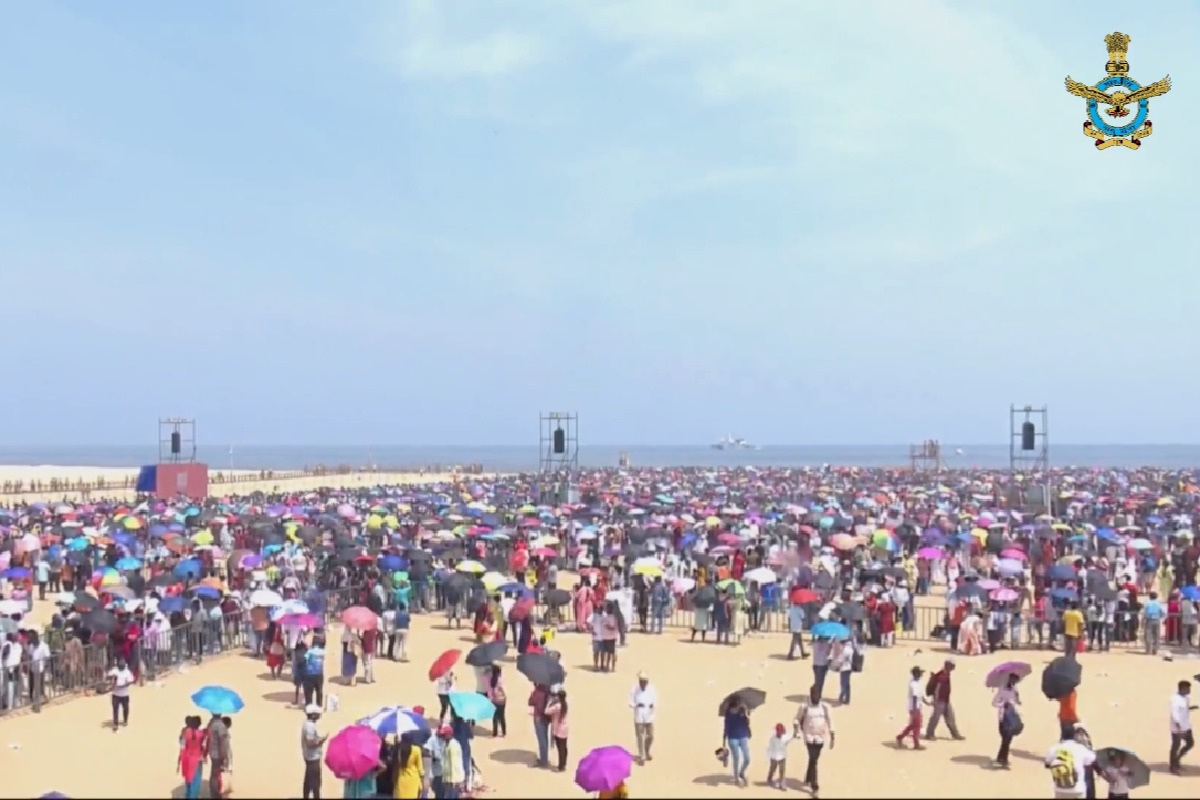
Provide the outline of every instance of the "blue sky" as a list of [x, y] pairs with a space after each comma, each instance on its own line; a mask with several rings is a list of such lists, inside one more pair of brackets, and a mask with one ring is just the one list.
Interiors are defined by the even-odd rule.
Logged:
[[[535, 444], [539, 410], [577, 410], [582, 443], [702, 444], [729, 431], [763, 443], [1007, 442], [1009, 402], [1049, 404], [1057, 442], [1198, 442], [1196, 210], [1200, 4], [885, 2], [595, 0], [591, 2], [253, 2], [73, 4], [44, 1], [0, 8], [0, 290], [8, 390], [0, 434], [9, 443], [153, 443], [159, 415], [195, 416], [202, 441], [260, 443]], [[1064, 75], [1093, 84], [1103, 76], [1106, 33], [1129, 32], [1131, 75], [1144, 83], [1172, 74], [1176, 88], [1150, 105], [1156, 132], [1140, 151], [1095, 151], [1081, 132], [1085, 102], [1064, 93]]]

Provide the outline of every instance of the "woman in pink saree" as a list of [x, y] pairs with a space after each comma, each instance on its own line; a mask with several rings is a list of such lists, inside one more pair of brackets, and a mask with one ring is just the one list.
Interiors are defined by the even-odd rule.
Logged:
[[593, 595], [590, 587], [585, 582], [576, 586], [574, 597], [574, 606], [576, 625], [576, 631], [586, 633], [591, 631], [591, 620], [594, 604]]

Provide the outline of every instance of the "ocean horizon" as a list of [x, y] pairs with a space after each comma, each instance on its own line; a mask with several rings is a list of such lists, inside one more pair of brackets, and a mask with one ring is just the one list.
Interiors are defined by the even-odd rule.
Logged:
[[[291, 470], [319, 465], [332, 466], [347, 464], [357, 467], [373, 464], [381, 468], [414, 468], [433, 465], [447, 466], [479, 463], [488, 472], [535, 472], [539, 467], [539, 451], [537, 446], [429, 446], [243, 445], [199, 446], [196, 460], [207, 463], [212, 471], [239, 469]], [[596, 445], [579, 447], [579, 465], [585, 468], [616, 467], [622, 453], [628, 454], [631, 466], [757, 467], [813, 467], [822, 465], [876, 467], [908, 467], [908, 445], [765, 445], [759, 450], [717, 450], [707, 446], [638, 446]], [[1050, 448], [1051, 466], [1104, 467], [1124, 468], [1151, 466], [1173, 469], [1200, 468], [1200, 445], [1062, 445]], [[158, 449], [152, 446], [0, 446], [0, 465], [49, 465], [133, 468], [158, 462]], [[1009, 448], [1005, 445], [942, 445], [946, 467], [1002, 469], [1009, 467]]]

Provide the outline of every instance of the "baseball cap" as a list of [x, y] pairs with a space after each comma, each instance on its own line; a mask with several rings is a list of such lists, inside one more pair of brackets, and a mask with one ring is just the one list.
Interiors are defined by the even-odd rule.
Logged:
[[438, 728], [437, 732], [439, 736], [448, 737], [453, 735], [453, 728], [449, 725], [443, 724]]
[[321, 706], [311, 703], [306, 706], [304, 710], [306, 715], [320, 715], [323, 710]]
[[644, 671], [639, 671], [637, 675], [637, 681], [648, 681], [648, 674]]

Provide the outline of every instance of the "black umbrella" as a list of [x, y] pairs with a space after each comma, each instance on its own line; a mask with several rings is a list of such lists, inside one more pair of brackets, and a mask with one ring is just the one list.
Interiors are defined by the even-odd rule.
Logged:
[[117, 626], [117, 618], [110, 612], [103, 609], [95, 609], [83, 615], [81, 619], [81, 627], [95, 633], [110, 634], [114, 632]]
[[81, 592], [75, 594], [72, 606], [82, 612], [85, 612], [100, 609], [102, 605], [98, 598], [89, 594]]
[[1151, 775], [1148, 765], [1133, 752], [1123, 748], [1110, 747], [1095, 750], [1097, 765], [1102, 769], [1118, 766], [1114, 762], [1118, 760], [1122, 762], [1120, 766], [1129, 770], [1127, 777], [1130, 790], [1149, 785]]
[[837, 615], [843, 620], [849, 622], [857, 622], [866, 619], [866, 610], [863, 604], [855, 602], [846, 602], [838, 605], [835, 610]]
[[719, 706], [718, 716], [725, 716], [736, 701], [740, 701], [750, 712], [766, 703], [766, 691], [751, 687], [744, 687], [724, 697]]
[[1066, 697], [1080, 685], [1082, 678], [1082, 670], [1079, 662], [1065, 657], [1057, 657], [1044, 668], [1041, 680], [1041, 688], [1043, 693], [1048, 699], [1057, 700]]
[[502, 659], [508, 648], [507, 643], [503, 641], [493, 641], [476, 646], [466, 656], [465, 663], [471, 666], [482, 667], [489, 666]]
[[533, 683], [548, 686], [565, 682], [565, 670], [554, 657], [544, 653], [527, 653], [519, 656], [516, 663], [517, 670]]
[[1117, 589], [1107, 585], [1097, 585], [1089, 588], [1090, 593], [1098, 600], [1103, 601], [1115, 600], [1118, 596]]
[[548, 590], [545, 594], [545, 602], [548, 606], [555, 607], [563, 606], [570, 602], [571, 598], [570, 593], [566, 590], [556, 588]]
[[716, 602], [716, 591], [714, 587], [710, 586], [703, 586], [695, 591], [693, 598], [693, 605], [699, 609], [705, 609], [710, 607]]
[[407, 556], [411, 563], [422, 562], [431, 562], [433, 559], [432, 554], [428, 551], [417, 549], [409, 549], [407, 552]]

